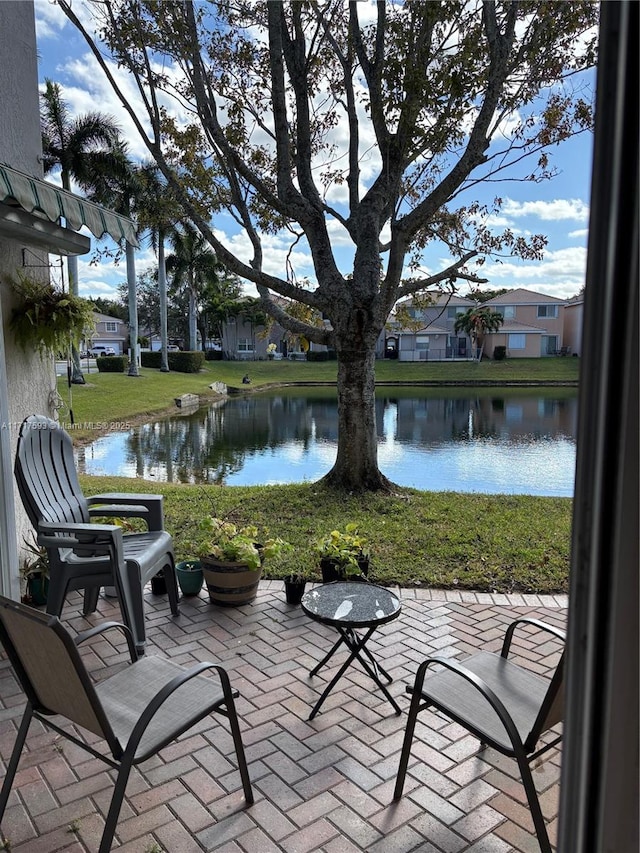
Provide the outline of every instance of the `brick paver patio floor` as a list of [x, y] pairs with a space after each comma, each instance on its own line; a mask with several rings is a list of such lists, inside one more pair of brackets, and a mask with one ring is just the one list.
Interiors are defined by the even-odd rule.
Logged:
[[[201, 660], [223, 661], [240, 696], [237, 704], [256, 802], [245, 809], [230, 738], [220, 717], [209, 718], [131, 774], [114, 844], [121, 853], [191, 853], [214, 850], [226, 853], [307, 853], [318, 850], [327, 853], [403, 853], [407, 851], [494, 853], [539, 851], [515, 762], [479, 746], [461, 727], [428, 710], [420, 715], [402, 801], [391, 803], [409, 700], [403, 688], [412, 681], [419, 661], [428, 654], [462, 657], [479, 647], [499, 650], [505, 626], [518, 615], [530, 615], [564, 627], [567, 601], [565, 596], [497, 595], [401, 589], [403, 607], [400, 618], [380, 628], [369, 645], [395, 680], [389, 689], [404, 711], [399, 717], [357, 664], [349, 669], [312, 723], [306, 718], [335, 664], [311, 680], [308, 673], [334, 642], [335, 632], [307, 618], [298, 607], [285, 604], [282, 582], [262, 582], [256, 602], [241, 608], [221, 609], [210, 605], [206, 594], [181, 600], [181, 617], [172, 619], [166, 598], [147, 594], [148, 652], [167, 655], [187, 666]], [[96, 852], [112, 788], [112, 772], [88, 754], [33, 722], [2, 828], [12, 853]], [[0, 661], [0, 752], [5, 768], [25, 700], [4, 657]], [[554, 748], [534, 770], [534, 777], [553, 842], [557, 827], [560, 751]], [[557, 662], [558, 646], [527, 628], [516, 635], [513, 658], [544, 675]], [[98, 672], [123, 662], [125, 649], [100, 638], [85, 651], [88, 667]], [[81, 598], [76, 592], [70, 596], [62, 618], [78, 631], [89, 627], [80, 614]], [[115, 601], [103, 598], [89, 623], [120, 617]], [[116, 631], [108, 639], [122, 643]]]

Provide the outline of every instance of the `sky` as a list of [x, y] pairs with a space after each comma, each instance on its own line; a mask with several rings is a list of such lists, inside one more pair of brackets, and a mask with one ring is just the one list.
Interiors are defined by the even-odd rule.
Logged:
[[[568, 298], [577, 294], [584, 283], [588, 224], [592, 139], [590, 134], [583, 134], [552, 149], [551, 156], [558, 173], [551, 181], [540, 183], [513, 182], [497, 185], [505, 205], [493, 223], [497, 228], [509, 227], [517, 234], [543, 233], [549, 238], [543, 261], [524, 261], [514, 258], [487, 261], [482, 268], [482, 276], [488, 279], [487, 288], [524, 288], [560, 298]], [[97, 109], [116, 118], [123, 130], [132, 157], [146, 159], [146, 150], [110, 87], [79, 35], [57, 7], [48, 0], [35, 0], [36, 29], [40, 86], [48, 78], [60, 84], [64, 100], [74, 116]], [[94, 297], [117, 298], [116, 287], [127, 279], [123, 259], [117, 267], [107, 259], [95, 264], [88, 255], [79, 257], [80, 295]], [[284, 278], [288, 247], [278, 235], [265, 235], [265, 271]], [[228, 217], [217, 217], [214, 224], [218, 235], [249, 262], [250, 256], [248, 242]], [[314, 276], [310, 255], [300, 247], [293, 257], [298, 277]], [[154, 265], [154, 252], [144, 242], [136, 256], [136, 269], [141, 272]], [[444, 268], [451, 260], [431, 248], [425, 259], [425, 267], [432, 272]], [[346, 246], [337, 252], [338, 259], [343, 258], [343, 274], [350, 271], [345, 235], [336, 229], [334, 236], [336, 246]], [[92, 246], [99, 248], [114, 248], [108, 240], [96, 241], [92, 238]], [[478, 191], [477, 197], [487, 202], [497, 194], [494, 186], [484, 196]], [[466, 285], [461, 283], [461, 293], [466, 292]], [[251, 286], [247, 292], [256, 293]]]

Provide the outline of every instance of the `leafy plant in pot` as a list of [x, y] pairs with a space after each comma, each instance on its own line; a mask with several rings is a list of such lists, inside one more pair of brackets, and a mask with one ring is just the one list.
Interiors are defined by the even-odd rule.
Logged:
[[193, 550], [200, 560], [211, 603], [223, 606], [234, 606], [249, 603], [255, 599], [264, 561], [292, 549], [290, 544], [279, 538], [269, 536], [266, 530], [260, 532], [255, 525], [238, 526], [230, 520], [209, 516], [200, 523], [201, 535]]
[[356, 523], [348, 523], [343, 531], [335, 529], [316, 543], [315, 550], [320, 558], [320, 564], [323, 582], [329, 582], [337, 580], [365, 580], [369, 570], [370, 553], [367, 540], [360, 534]]
[[306, 582], [306, 576], [298, 572], [293, 572], [284, 577], [285, 597], [287, 603], [296, 605], [300, 603], [305, 590]]
[[24, 539], [23, 544], [28, 553], [20, 563], [20, 576], [26, 581], [26, 592], [23, 599], [26, 603], [41, 607], [47, 603], [50, 564], [46, 548], [37, 544], [35, 538], [31, 541]]
[[195, 596], [199, 594], [203, 583], [203, 574], [202, 565], [199, 560], [185, 560], [177, 563], [175, 568], [178, 584], [184, 596]]

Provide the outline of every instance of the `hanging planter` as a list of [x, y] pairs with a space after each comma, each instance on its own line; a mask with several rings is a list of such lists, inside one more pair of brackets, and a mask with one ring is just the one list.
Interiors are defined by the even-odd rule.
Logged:
[[28, 276], [18, 270], [15, 278], [8, 278], [9, 283], [19, 299], [19, 304], [13, 309], [9, 324], [17, 343], [26, 351], [35, 349], [42, 354], [67, 352], [71, 343], [78, 345], [83, 336], [94, 328], [93, 307], [87, 300], [59, 290], [46, 281], [39, 281]]

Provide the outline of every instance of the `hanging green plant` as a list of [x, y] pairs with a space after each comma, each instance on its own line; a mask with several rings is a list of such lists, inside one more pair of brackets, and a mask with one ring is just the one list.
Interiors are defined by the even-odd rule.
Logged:
[[57, 289], [49, 282], [36, 280], [18, 270], [15, 278], [8, 277], [8, 281], [21, 302], [13, 309], [9, 325], [18, 344], [25, 350], [34, 348], [40, 352], [66, 353], [71, 342], [78, 345], [84, 335], [92, 331], [94, 327], [93, 306], [87, 300]]

